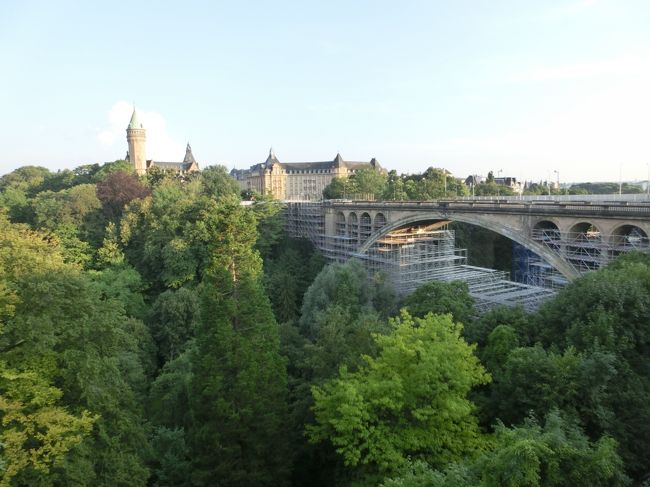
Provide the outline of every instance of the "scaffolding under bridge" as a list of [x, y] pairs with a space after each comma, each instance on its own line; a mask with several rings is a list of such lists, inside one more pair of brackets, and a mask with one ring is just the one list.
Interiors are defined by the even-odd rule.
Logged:
[[416, 225], [391, 231], [376, 241], [364, 254], [358, 251], [359, 247], [372, 233], [364, 221], [352, 222], [354, 231], [350, 232], [348, 227], [336, 228], [336, 235], [326, 235], [323, 208], [318, 202], [287, 202], [285, 227], [289, 236], [309, 239], [330, 262], [344, 262], [351, 258], [357, 258], [363, 262], [371, 275], [379, 272], [383, 273], [392, 284], [399, 295], [408, 294], [423, 284], [433, 281], [461, 281], [466, 283], [480, 313], [499, 305], [515, 306], [520, 305], [529, 311], [536, 309], [542, 302], [555, 294], [555, 289], [511, 281], [506, 272], [467, 265], [467, 249], [456, 248], [454, 232], [445, 225]]

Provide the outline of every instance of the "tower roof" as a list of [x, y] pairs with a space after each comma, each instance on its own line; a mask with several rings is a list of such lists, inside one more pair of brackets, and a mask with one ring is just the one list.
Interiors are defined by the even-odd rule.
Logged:
[[196, 163], [195, 159], [193, 155], [191, 147], [189, 142], [188, 141], [186, 149], [186, 153], [183, 162], [185, 164], [189, 164]]
[[344, 165], [344, 162], [341, 156], [340, 157], [340, 153], [337, 153], [337, 154], [334, 160], [333, 160], [335, 168], [336, 167], [340, 167]]
[[269, 151], [269, 155], [266, 160], [265, 163], [266, 165], [270, 167], [271, 166], [275, 163], [279, 163], [279, 161], [276, 156], [272, 148]]
[[135, 107], [134, 108], [133, 113], [128, 126], [128, 129], [140, 129], [144, 128], [142, 124], [139, 120], [137, 111]]

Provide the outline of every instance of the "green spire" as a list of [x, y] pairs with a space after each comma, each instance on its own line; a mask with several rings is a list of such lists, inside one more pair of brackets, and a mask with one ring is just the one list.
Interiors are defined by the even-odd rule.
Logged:
[[142, 124], [139, 120], [136, 108], [135, 109], [135, 105], [134, 108], [132, 116], [129, 124], [128, 129], [140, 129], [144, 128]]

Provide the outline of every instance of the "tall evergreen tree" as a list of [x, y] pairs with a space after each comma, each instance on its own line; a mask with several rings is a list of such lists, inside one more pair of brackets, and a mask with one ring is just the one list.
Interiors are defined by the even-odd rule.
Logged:
[[261, 286], [261, 260], [253, 247], [257, 237], [255, 216], [234, 199], [218, 202], [207, 199], [196, 225], [194, 237], [206, 245], [208, 260], [200, 288], [201, 302], [201, 317], [197, 332], [193, 369], [191, 406], [193, 425], [190, 434], [193, 464], [193, 481], [197, 486], [217, 482], [221, 485], [284, 485], [290, 466], [287, 445], [282, 441], [287, 415], [287, 389], [286, 362], [279, 352], [279, 335], [269, 302]]

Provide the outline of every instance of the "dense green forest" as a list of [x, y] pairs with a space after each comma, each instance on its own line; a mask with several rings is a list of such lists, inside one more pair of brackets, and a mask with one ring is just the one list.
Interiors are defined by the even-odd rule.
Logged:
[[[531, 315], [518, 308], [497, 308], [478, 317], [465, 284], [431, 282], [406, 297], [398, 297], [380, 274], [369, 278], [360, 262], [328, 265], [307, 241], [289, 239], [282, 231], [281, 206], [270, 198], [258, 196], [251, 206], [241, 206], [238, 187], [222, 167], [210, 167], [185, 179], [156, 170], [138, 179], [123, 160], [53, 173], [44, 168], [24, 167], [0, 177], [0, 486], [268, 486], [339, 485], [399, 487], [440, 486], [600, 486], [641, 485], [650, 472], [650, 256], [631, 254], [574, 282]], [[442, 170], [433, 170], [412, 179], [387, 174], [388, 192], [433, 198], [441, 191], [466, 191]], [[368, 175], [368, 185], [343, 190], [366, 194], [374, 183]]]

